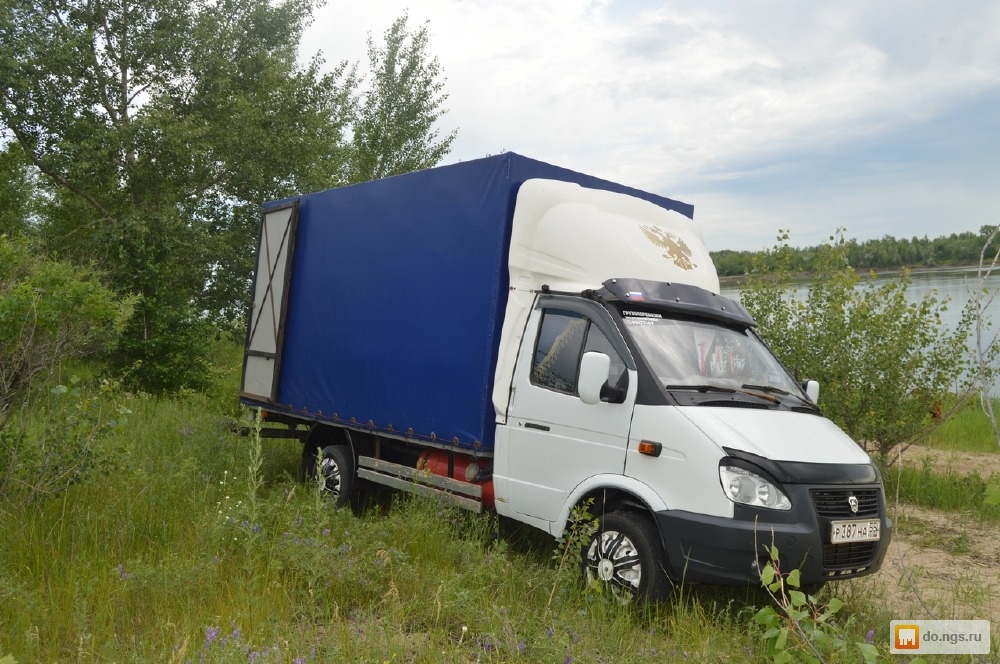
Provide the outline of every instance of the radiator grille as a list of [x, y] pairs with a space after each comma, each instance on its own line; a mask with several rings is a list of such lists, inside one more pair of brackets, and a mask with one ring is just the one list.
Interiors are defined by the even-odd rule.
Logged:
[[[876, 489], [811, 489], [810, 493], [817, 513], [821, 518], [840, 519], [865, 518], [877, 518], [880, 514], [880, 491]], [[856, 513], [851, 510], [849, 498], [852, 494], [858, 501], [858, 509]]]
[[853, 569], [866, 568], [872, 564], [878, 542], [861, 542], [833, 545], [828, 544], [823, 546], [823, 566], [828, 570]]
[[[838, 488], [834, 489], [811, 489], [810, 494], [822, 528], [827, 528], [823, 520], [846, 519], [864, 519], [879, 518], [881, 510], [881, 491], [876, 488], [855, 489], [849, 488]], [[851, 576], [870, 567], [873, 563], [878, 550], [878, 542], [851, 542], [853, 543], [823, 544], [823, 566], [830, 575], [842, 570], [844, 576]], [[858, 508], [857, 512], [852, 511], [850, 497], [857, 498]]]

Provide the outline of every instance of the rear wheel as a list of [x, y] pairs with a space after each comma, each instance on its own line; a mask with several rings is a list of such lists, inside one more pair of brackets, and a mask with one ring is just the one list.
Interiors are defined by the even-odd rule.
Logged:
[[624, 601], [657, 601], [666, 597], [669, 590], [669, 580], [664, 569], [665, 558], [658, 532], [649, 520], [632, 512], [611, 512], [600, 518], [599, 527], [584, 550], [583, 563], [588, 582], [594, 580], [601, 584], [616, 597]]
[[338, 508], [348, 505], [355, 482], [353, 455], [348, 447], [341, 445], [332, 445], [323, 449], [320, 470], [324, 479], [324, 486]]
[[[300, 478], [304, 480], [315, 480], [317, 467], [323, 479], [324, 489], [330, 496], [335, 506], [339, 508], [348, 505], [355, 487], [356, 481], [353, 456], [349, 448], [344, 445], [329, 445], [321, 449], [308, 447], [304, 448], [299, 470]], [[317, 465], [317, 456], [319, 460]]]
[[307, 443], [303, 445], [303, 449], [297, 475], [299, 482], [305, 482], [315, 479], [316, 475], [316, 466], [320, 448], [314, 444], [311, 445]]

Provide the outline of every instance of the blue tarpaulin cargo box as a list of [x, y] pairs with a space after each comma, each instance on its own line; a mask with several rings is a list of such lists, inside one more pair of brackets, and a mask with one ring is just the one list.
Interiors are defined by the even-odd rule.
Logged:
[[[520, 184], [531, 178], [555, 179], [632, 195], [691, 217], [691, 206], [511, 153], [320, 192], [265, 205], [263, 213], [297, 202], [297, 221], [289, 226], [292, 237], [262, 243], [260, 263], [280, 271], [264, 258], [281, 245], [290, 248], [282, 306], [258, 311], [267, 294], [256, 297], [248, 342], [249, 357], [254, 325], [269, 317], [275, 318], [274, 347], [267, 355], [274, 374], [269, 395], [244, 391], [243, 402], [308, 418], [488, 452], [493, 448], [495, 415], [491, 395], [508, 285], [507, 260], [515, 198]], [[265, 268], [257, 267], [258, 294], [270, 289]]]

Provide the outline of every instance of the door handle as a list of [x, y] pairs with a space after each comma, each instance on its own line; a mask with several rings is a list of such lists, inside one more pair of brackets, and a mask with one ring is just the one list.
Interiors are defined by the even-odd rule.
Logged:
[[525, 422], [524, 427], [538, 430], [543, 431], [549, 431], [550, 427], [547, 425], [539, 424], [531, 422]]

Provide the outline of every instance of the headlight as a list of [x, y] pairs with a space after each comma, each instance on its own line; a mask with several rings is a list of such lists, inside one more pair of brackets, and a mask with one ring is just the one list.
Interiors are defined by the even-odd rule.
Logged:
[[787, 496], [773, 483], [756, 474], [742, 468], [734, 466], [720, 466], [719, 470], [722, 486], [728, 498], [734, 502], [759, 507], [782, 510], [791, 510], [791, 504]]

